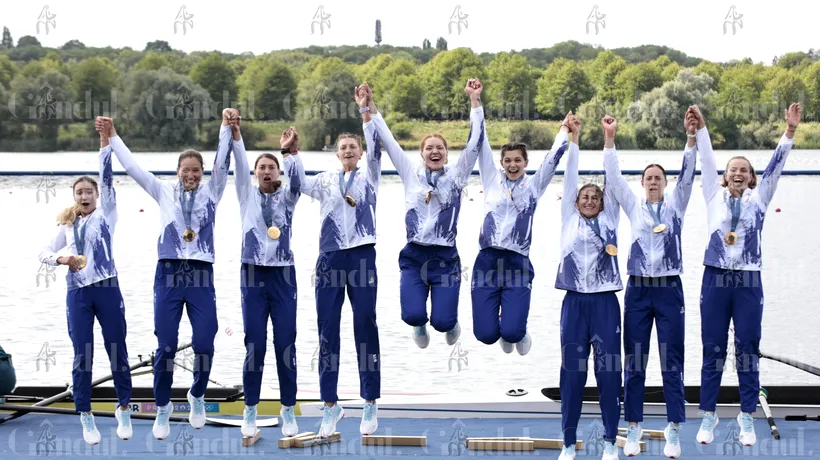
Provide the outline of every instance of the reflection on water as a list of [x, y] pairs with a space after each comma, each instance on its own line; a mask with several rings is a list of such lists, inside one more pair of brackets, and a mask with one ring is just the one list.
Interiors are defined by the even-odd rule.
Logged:
[[[381, 344], [382, 386], [384, 392], [499, 390], [558, 386], [560, 362], [559, 318], [563, 291], [554, 290], [558, 253], [561, 176], [557, 176], [543, 197], [535, 217], [532, 258], [535, 274], [528, 328], [534, 340], [529, 355], [504, 354], [498, 345], [483, 345], [473, 337], [469, 283], [463, 283], [458, 311], [463, 335], [456, 346], [446, 346], [443, 334], [433, 333], [429, 348], [420, 351], [412, 341], [412, 329], [400, 319], [398, 254], [405, 243], [403, 189], [397, 176], [384, 176], [379, 192], [377, 215], [378, 318]], [[67, 332], [65, 312], [65, 267], [44, 274], [36, 256], [55, 231], [57, 213], [72, 202], [70, 187], [73, 177], [53, 176], [54, 193], [47, 200], [37, 193], [41, 177], [0, 177], [0, 206], [7, 218], [0, 224], [0, 238], [4, 241], [0, 309], [4, 320], [2, 347], [14, 357], [19, 385], [58, 385], [71, 382], [72, 348]], [[810, 191], [820, 180], [809, 176], [784, 176], [767, 215], [763, 240], [765, 304], [762, 351], [820, 365], [820, 354], [812, 342], [820, 325], [812, 295], [820, 272], [815, 261], [820, 251], [811, 241], [820, 223]], [[114, 237], [114, 252], [126, 306], [130, 360], [133, 364], [154, 350], [152, 291], [159, 223], [157, 204], [127, 176], [116, 177], [119, 220]], [[232, 177], [217, 211], [215, 278], [219, 321], [213, 379], [229, 385], [240, 384], [244, 352], [239, 285], [241, 233], [238, 203]], [[318, 251], [319, 203], [303, 196], [294, 215], [294, 242], [298, 289], [298, 331], [296, 348], [299, 386], [304, 389], [318, 389], [318, 366], [310, 366], [318, 345], [312, 274]], [[687, 310], [685, 380], [687, 386], [700, 384], [700, 325], [699, 302], [703, 255], [707, 243], [705, 209], [698, 175], [684, 224], [684, 287]], [[478, 235], [483, 216], [483, 197], [478, 176], [473, 176], [465, 193], [459, 222], [458, 247], [465, 272], [469, 274], [478, 251]], [[97, 151], [82, 153], [40, 154], [0, 154], [3, 170], [96, 170]], [[342, 320], [342, 352], [339, 391], [359, 392], [350, 307], [346, 300]], [[778, 363], [761, 360], [761, 385], [816, 382], [811, 376]], [[623, 169], [642, 169], [647, 162], [657, 162], [672, 170], [680, 168], [679, 152], [621, 152]], [[820, 155], [794, 150], [785, 169], [820, 169]], [[137, 159], [149, 169], [173, 169], [177, 154], [139, 154]], [[303, 153], [307, 169], [324, 169], [337, 164], [332, 153], [308, 153]], [[98, 326], [95, 332], [94, 376], [107, 374], [107, 360]], [[655, 331], [647, 374], [647, 385], [661, 385]], [[264, 382], [278, 388], [271, 330]], [[581, 169], [601, 169], [601, 153], [581, 152]], [[758, 169], [764, 168], [772, 152], [744, 152]], [[189, 340], [191, 332], [188, 318], [183, 315], [179, 342]], [[191, 375], [182, 370], [175, 375], [175, 386], [190, 385]], [[629, 222], [621, 218], [620, 241], [630, 237]], [[152, 376], [135, 377], [135, 385], [152, 386]], [[537, 168], [544, 152], [534, 152], [529, 168]], [[737, 382], [733, 370], [724, 374], [724, 383], [731, 386]], [[718, 152], [719, 165], [738, 152]], [[638, 177], [628, 177], [635, 192], [640, 190]], [[624, 254], [619, 260], [623, 275], [627, 258]], [[386, 154], [383, 169], [394, 169]], [[206, 165], [213, 160], [213, 152], [205, 153]], [[454, 365], [453, 356], [469, 356]], [[44, 357], [42, 351], [47, 342], [50, 355]], [[595, 385], [590, 374], [587, 385]], [[253, 161], [257, 152], [247, 154]]]

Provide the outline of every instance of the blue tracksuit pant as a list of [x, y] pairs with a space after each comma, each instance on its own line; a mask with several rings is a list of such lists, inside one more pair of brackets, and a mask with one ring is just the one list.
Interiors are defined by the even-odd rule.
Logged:
[[366, 400], [374, 400], [380, 397], [380, 349], [377, 323], [376, 306], [378, 278], [376, 268], [376, 252], [373, 243], [343, 250], [321, 253], [317, 260], [315, 271], [315, 294], [317, 310], [317, 318], [320, 346], [319, 367], [321, 399], [326, 402], [338, 402], [337, 388], [340, 357], [340, 331], [341, 313], [346, 289], [353, 313], [353, 328], [359, 367], [360, 387], [360, 396]]
[[401, 272], [400, 285], [400, 299], [402, 321], [411, 326], [422, 326], [428, 322], [427, 301], [429, 295], [431, 303], [429, 320], [432, 327], [439, 332], [447, 332], [454, 328], [458, 318], [458, 308], [461, 279], [461, 269], [460, 258], [456, 247], [442, 246], [426, 246], [413, 243], [409, 243], [400, 251], [399, 262]]
[[132, 381], [130, 372], [126, 342], [127, 331], [123, 299], [116, 276], [84, 287], [68, 290], [66, 299], [68, 332], [73, 345], [74, 355], [72, 374], [75, 409], [79, 412], [91, 411], [92, 371], [94, 344], [94, 321], [96, 317], [100, 324], [105, 348], [109, 358], [111, 371], [119, 405], [128, 406], [132, 391]]
[[280, 398], [283, 406], [295, 406], [297, 389], [296, 350], [295, 344], [296, 340], [297, 289], [294, 265], [273, 267], [241, 264], [241, 291], [246, 353], [243, 371], [243, 382], [246, 405], [251, 406], [258, 404], [261, 387], [264, 363], [267, 349], [268, 318], [270, 318], [273, 329], [273, 340], [280, 391]]
[[170, 400], [174, 369], [174, 359], [177, 351], [179, 326], [184, 304], [192, 327], [192, 347], [194, 355], [194, 363], [187, 363], [186, 367], [193, 365], [194, 380], [190, 392], [195, 397], [200, 397], [205, 394], [212, 365], [214, 350], [214, 341], [218, 328], [215, 289], [213, 283], [213, 263], [195, 260], [160, 259], [157, 264], [154, 283], [154, 328], [158, 343], [154, 366], [154, 393], [157, 406], [166, 406]]
[[619, 304], [615, 292], [587, 293], [567, 291], [563, 301], [560, 321], [562, 356], [562, 365], [560, 373], [560, 387], [562, 414], [562, 428], [565, 446], [575, 445], [576, 439], [576, 432], [581, 413], [584, 389], [587, 379], [587, 366], [591, 348], [594, 354], [594, 369], [599, 395], [599, 404], [605, 431], [604, 441], [615, 442], [620, 417], [621, 373], [621, 317]]
[[666, 402], [668, 422], [681, 423], [685, 421], [684, 385], [683, 380], [685, 320], [684, 298], [680, 276], [659, 277], [655, 278], [631, 276], [628, 281], [625, 296], [623, 339], [626, 364], [624, 375], [624, 409], [626, 422], [643, 422], [643, 410], [646, 372], [653, 322], [657, 327], [657, 335], [660, 358], [664, 397]]
[[701, 310], [701, 331], [703, 350], [703, 363], [701, 373], [701, 392], [699, 408], [704, 411], [715, 411], [725, 360], [727, 355], [728, 331], [731, 319], [734, 325], [736, 363], [742, 412], [754, 413], [757, 407], [759, 391], [759, 345], [761, 338], [763, 304], [764, 300], [760, 272], [756, 271], [732, 271], [706, 266], [703, 274], [700, 312]]
[[472, 276], [471, 291], [473, 314], [473, 329], [476, 338], [484, 344], [494, 344], [500, 337], [509, 343], [516, 343], [523, 339], [527, 331], [527, 324], [534, 274], [533, 268], [528, 257], [513, 251], [493, 248], [485, 248], [480, 251], [475, 262]]

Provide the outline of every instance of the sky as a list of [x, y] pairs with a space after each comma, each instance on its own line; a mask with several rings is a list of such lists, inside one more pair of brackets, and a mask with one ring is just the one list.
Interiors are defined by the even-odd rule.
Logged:
[[57, 47], [72, 39], [78, 39], [87, 46], [143, 49], [148, 41], [165, 40], [174, 48], [187, 52], [216, 50], [232, 53], [252, 52], [257, 55], [274, 50], [312, 46], [375, 44], [375, 19], [381, 19], [383, 44], [398, 46], [420, 46], [425, 37], [435, 45], [437, 37], [445, 37], [450, 48], [467, 47], [478, 53], [549, 47], [556, 43], [571, 40], [612, 48], [649, 44], [669, 46], [692, 56], [722, 62], [749, 57], [756, 62], [771, 63], [773, 57], [788, 52], [820, 48], [820, 36], [813, 11], [817, 11], [817, 1], [802, 0], [785, 2], [701, 0], [631, 1], [565, 1], [505, 0], [500, 2], [433, 0], [354, 2], [347, 0], [310, 0], [262, 2], [258, 0], [147, 0], [120, 2], [105, 2], [86, 0], [54, 0], [26, 2], [3, 0], [0, 24], [9, 28], [15, 41], [24, 35], [34, 35], [44, 46]]

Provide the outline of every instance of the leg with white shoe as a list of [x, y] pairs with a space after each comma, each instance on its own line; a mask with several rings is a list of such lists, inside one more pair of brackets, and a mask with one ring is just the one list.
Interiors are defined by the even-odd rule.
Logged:
[[427, 310], [427, 301], [430, 291], [430, 287], [422, 276], [420, 269], [424, 263], [418, 260], [418, 245], [409, 242], [402, 250], [399, 255], [400, 275], [400, 294], [401, 318], [407, 324], [413, 327], [413, 338], [419, 348], [426, 348], [429, 344], [430, 337], [427, 328], [428, 319]]
[[[487, 248], [480, 251], [474, 263], [471, 281], [471, 298], [474, 335], [478, 341], [488, 345], [498, 342], [501, 337], [499, 314], [501, 303], [501, 285], [497, 282], [498, 276], [491, 272], [495, 260], [493, 248]], [[511, 353], [513, 345], [502, 341], [501, 346], [506, 353]]]
[[95, 424], [90, 402], [93, 358], [93, 338], [94, 314], [92, 293], [93, 287], [89, 286], [77, 289], [69, 290], [67, 294], [67, 319], [69, 336], [72, 342], [74, 354], [72, 370], [73, 397], [76, 411], [80, 413], [80, 419], [83, 430], [83, 437], [86, 443], [93, 445], [100, 443], [101, 436]]
[[461, 266], [459, 254], [455, 247], [446, 247], [436, 246], [434, 255], [429, 258], [423, 269], [422, 275], [426, 277], [427, 281], [431, 287], [431, 305], [430, 324], [437, 331], [445, 333], [445, 340], [448, 345], [454, 345], [459, 339], [461, 330], [458, 320], [458, 311], [461, 280]]
[[173, 411], [173, 405], [170, 401], [171, 390], [175, 366], [174, 361], [178, 345], [178, 334], [184, 303], [185, 285], [169, 285], [168, 279], [176, 280], [175, 275], [183, 270], [182, 261], [165, 262], [158, 261], [155, 275], [154, 288], [154, 331], [158, 343], [153, 366], [154, 372], [154, 392], [157, 408], [157, 413], [153, 428], [153, 434], [156, 439], [163, 440], [170, 434], [169, 418]]
[[734, 290], [732, 318], [734, 326], [735, 340], [736, 365], [741, 403], [741, 412], [738, 416], [738, 423], [740, 427], [739, 442], [745, 446], [753, 446], [756, 442], [753, 414], [757, 409], [759, 390], [759, 345], [762, 334], [763, 292], [760, 276], [760, 272], [744, 272], [741, 281], [742, 285], [737, 285]]
[[629, 457], [640, 455], [640, 441], [642, 436], [643, 406], [644, 402], [645, 376], [649, 352], [649, 345], [654, 319], [654, 314], [651, 302], [651, 295], [654, 288], [645, 281], [651, 279], [634, 276], [630, 276], [626, 289], [624, 300], [624, 320], [623, 335], [626, 366], [624, 373], [624, 417], [627, 424], [627, 440], [623, 448], [624, 455]]
[[117, 277], [106, 280], [102, 285], [94, 285], [94, 308], [101, 327], [105, 348], [109, 358], [110, 366], [119, 405], [115, 412], [115, 417], [118, 422], [117, 435], [124, 440], [130, 439], [132, 435], [130, 400], [132, 391], [132, 380], [128, 360], [128, 355], [126, 343], [127, 328], [123, 300], [117, 279]]
[[679, 441], [679, 424], [685, 422], [685, 405], [683, 372], [684, 366], [685, 320], [684, 297], [680, 276], [667, 277], [666, 285], [655, 289], [653, 299], [656, 321], [664, 395], [666, 403], [668, 425], [664, 431], [666, 442], [664, 449], [664, 455], [670, 458], [677, 458], [681, 456], [681, 445]]
[[267, 347], [267, 331], [268, 319], [271, 315], [271, 303], [265, 294], [265, 288], [272, 280], [267, 279], [270, 272], [263, 267], [242, 264], [241, 273], [241, 280], [248, 280], [253, 279], [254, 283], [244, 282], [240, 285], [242, 315], [245, 335], [244, 340], [246, 351], [243, 369], [243, 388], [245, 395], [245, 407], [241, 432], [244, 437], [253, 437], [256, 433], [257, 406], [261, 389], [264, 365]]
[[699, 407], [704, 413], [700, 428], [697, 434], [697, 441], [702, 444], [710, 444], [714, 439], [714, 430], [720, 421], [715, 412], [722, 376], [723, 368], [727, 354], [728, 332], [732, 309], [733, 274], [727, 271], [705, 265], [702, 285], [700, 311], [701, 315], [701, 332], [703, 352], [703, 360], [701, 372], [701, 390]]
[[[316, 279], [315, 292], [317, 315], [317, 325], [319, 337], [319, 358], [318, 369], [320, 381], [320, 397], [325, 403], [323, 418], [318, 435], [322, 437], [329, 437], [335, 432], [336, 424], [344, 415], [342, 408], [336, 404], [338, 397], [337, 391], [340, 347], [340, 333], [341, 311], [344, 300], [345, 286], [340, 284], [337, 276], [329, 276], [317, 275]], [[316, 273], [345, 273], [343, 263], [345, 250], [319, 254], [316, 266]]]
[[591, 294], [592, 303], [587, 308], [592, 338], [592, 347], [594, 355], [594, 368], [598, 391], [600, 396], [599, 402], [604, 430], [604, 449], [603, 460], [618, 460], [618, 450], [615, 445], [621, 413], [620, 400], [622, 381], [621, 340], [621, 314], [619, 302], [614, 292]]
[[376, 305], [378, 282], [375, 248], [370, 245], [352, 249], [351, 257], [362, 265], [368, 274], [366, 285], [361, 286], [348, 282], [348, 294], [353, 312], [354, 339], [356, 343], [357, 359], [359, 367], [360, 387], [360, 395], [365, 401], [360, 428], [360, 433], [364, 435], [371, 435], [378, 429], [377, 408], [376, 401], [380, 396], [381, 377], [380, 368], [381, 363], [380, 354], [380, 345], [376, 311]]
[[186, 289], [186, 295], [187, 313], [192, 327], [192, 348], [194, 353], [193, 382], [188, 394], [188, 401], [191, 407], [189, 415], [189, 424], [195, 429], [200, 429], [205, 425], [206, 417], [204, 396], [208, 385], [213, 362], [215, 337], [218, 331], [218, 323], [215, 300], [216, 296], [213, 281], [213, 264], [196, 261], [195, 266], [203, 276], [208, 276], [211, 281], [203, 286], [194, 286]]
[[503, 251], [504, 267], [502, 281], [501, 308], [502, 314], [500, 321], [501, 334], [503, 340], [514, 345], [519, 355], [526, 355], [530, 349], [533, 341], [527, 330], [527, 325], [531, 299], [532, 283], [534, 276], [534, 271], [528, 257], [509, 251]]
[[560, 331], [562, 359], [560, 374], [560, 391], [564, 447], [559, 458], [563, 460], [575, 458], [575, 446], [577, 439], [577, 428], [581, 413], [583, 401], [583, 389], [586, 385], [588, 370], [587, 371], [590, 348], [589, 318], [586, 312], [584, 298], [586, 294], [568, 291], [563, 300], [560, 318]]
[[283, 424], [281, 429], [283, 436], [289, 437], [298, 434], [298, 425], [295, 418], [294, 411], [297, 389], [296, 342], [297, 288], [295, 267], [291, 265], [286, 267], [274, 267], [275, 279], [271, 286], [274, 309], [271, 317], [274, 339], [273, 339], [282, 408], [280, 412]]

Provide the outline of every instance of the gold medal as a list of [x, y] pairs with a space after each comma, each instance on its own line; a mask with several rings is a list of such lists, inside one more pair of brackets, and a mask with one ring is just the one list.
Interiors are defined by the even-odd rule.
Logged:
[[195, 236], [195, 232], [191, 229], [187, 229], [183, 234], [183, 240], [190, 243], [194, 240]]
[[270, 238], [274, 240], [278, 239], [280, 236], [281, 232], [279, 228], [275, 226], [272, 226], [268, 228], [267, 233], [269, 237]]
[[352, 207], [356, 207], [357, 203], [355, 199], [350, 195], [346, 195], [344, 198], [347, 203]]
[[665, 231], [667, 227], [666, 224], [661, 223], [659, 224], [653, 228], [653, 231], [656, 233], [661, 233]]
[[616, 256], [618, 252], [616, 245], [608, 244], [606, 247], [606, 253], [610, 255], [611, 256]]
[[77, 258], [77, 266], [78, 270], [83, 269], [87, 264], [87, 260], [85, 256], [83, 255], [78, 255]]
[[426, 200], [425, 198], [426, 204], [429, 204], [431, 200], [432, 194], [431, 190], [430, 192], [429, 190], [426, 195]]
[[737, 234], [734, 232], [730, 232], [725, 235], [724, 241], [729, 245], [733, 245], [736, 244], [737, 240]]

